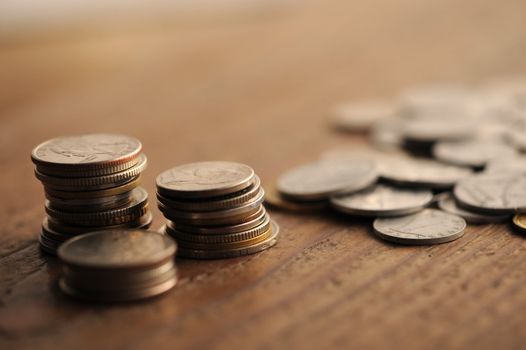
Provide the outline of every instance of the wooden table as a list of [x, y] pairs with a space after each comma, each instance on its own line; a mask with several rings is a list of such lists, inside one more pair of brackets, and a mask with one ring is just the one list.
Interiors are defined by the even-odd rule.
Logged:
[[[333, 133], [327, 123], [328, 113], [336, 103], [349, 99], [394, 97], [404, 87], [436, 81], [476, 83], [492, 78], [526, 73], [526, 3], [522, 0], [507, 0], [498, 2], [393, 0], [367, 1], [324, 0], [287, 3], [283, 6], [199, 16], [128, 23], [3, 37], [0, 46], [0, 191], [2, 198], [0, 245], [0, 348], [64, 349], [203, 348], [241, 349], [252, 348], [463, 349], [518, 349], [526, 347], [526, 239], [503, 225], [470, 226], [463, 238], [449, 244], [424, 247], [395, 246], [375, 239], [369, 232], [370, 222], [332, 214], [300, 215], [271, 211], [283, 230], [278, 245], [263, 253], [242, 258], [212, 261], [178, 260], [181, 279], [177, 287], [163, 297], [146, 302], [123, 305], [93, 305], [74, 301], [62, 296], [55, 286], [60, 269], [56, 259], [41, 253], [36, 242], [44, 214], [41, 184], [34, 178], [29, 155], [33, 146], [53, 136], [101, 131], [130, 134], [142, 139], [150, 163], [143, 182], [154, 202], [154, 179], [162, 170], [185, 162], [216, 159], [235, 160], [252, 165], [267, 184], [287, 168], [315, 158], [320, 152], [334, 146], [361, 144], [364, 138]], [[154, 229], [161, 226], [164, 220], [155, 207]]]

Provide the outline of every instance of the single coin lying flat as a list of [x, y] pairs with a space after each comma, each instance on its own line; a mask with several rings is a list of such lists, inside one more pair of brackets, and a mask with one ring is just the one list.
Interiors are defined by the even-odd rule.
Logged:
[[497, 223], [505, 221], [509, 219], [511, 215], [500, 215], [482, 214], [464, 209], [458, 206], [455, 201], [451, 193], [447, 193], [446, 195], [441, 197], [438, 201], [437, 204], [440, 209], [444, 211], [452, 214], [457, 215], [465, 219], [467, 223], [474, 224], [480, 224]]
[[438, 210], [434, 209], [425, 209], [415, 214], [392, 218], [377, 218], [373, 224], [374, 231], [377, 236], [385, 240], [397, 243], [412, 245], [440, 244], [458, 239], [464, 234], [464, 230], [466, 226], [466, 221], [461, 217]]
[[378, 185], [353, 194], [345, 195], [338, 195], [331, 197], [331, 204], [336, 210], [353, 215], [376, 217], [398, 216], [405, 215], [417, 212], [421, 210], [431, 202], [433, 198], [432, 192], [427, 190], [422, 190], [400, 189], [383, 185]]

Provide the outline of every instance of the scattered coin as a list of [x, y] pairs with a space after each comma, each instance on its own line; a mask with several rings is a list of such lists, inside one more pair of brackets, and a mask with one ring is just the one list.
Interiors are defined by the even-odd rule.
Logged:
[[513, 156], [511, 157], [501, 157], [490, 160], [486, 165], [484, 169], [484, 173], [498, 173], [502, 174], [515, 173], [526, 173], [526, 156]]
[[471, 176], [461, 180], [456, 185], [453, 192], [456, 200], [461, 206], [473, 211], [490, 214], [511, 214], [521, 212], [526, 212], [526, 174], [522, 173], [508, 173], [506, 174], [483, 174]]
[[103, 301], [128, 301], [153, 297], [161, 294], [169, 290], [176, 284], [177, 276], [174, 261], [176, 246], [174, 242], [170, 237], [156, 233], [140, 230], [111, 230], [84, 234], [69, 240], [59, 248], [58, 255], [64, 266], [64, 272], [60, 280], [60, 287], [63, 292], [71, 296], [88, 300]]
[[328, 200], [314, 201], [294, 201], [286, 198], [281, 195], [277, 190], [275, 185], [266, 186], [265, 199], [265, 203], [272, 208], [282, 210], [299, 213], [309, 213], [322, 211], [328, 208]]
[[372, 161], [358, 160], [353, 161], [349, 160], [344, 162], [329, 160], [322, 160], [298, 167], [291, 170], [280, 176], [277, 181], [277, 187], [280, 194], [287, 198], [298, 200], [314, 201], [327, 199], [331, 195], [338, 193], [345, 193], [358, 191], [367, 187], [375, 183], [378, 177], [375, 165]]
[[432, 192], [427, 190], [421, 190], [399, 189], [383, 185], [377, 185], [373, 187], [353, 194], [336, 196], [331, 197], [331, 204], [336, 210], [353, 215], [376, 217], [382, 217], [406, 215], [420, 211], [430, 203], [433, 198]]
[[337, 108], [334, 114], [333, 121], [334, 125], [339, 129], [345, 131], [355, 131], [360, 132], [367, 131], [379, 120], [390, 118], [396, 115], [398, 108], [396, 104], [385, 101], [369, 101], [365, 102], [350, 102], [342, 105]]
[[168, 221], [160, 231], [171, 236], [177, 241], [179, 248], [178, 256], [193, 258], [225, 258], [254, 253], [270, 247], [276, 243], [277, 233], [273, 234], [271, 221], [262, 204], [264, 200], [265, 193], [254, 170], [247, 165], [229, 162], [203, 162], [180, 166], [162, 173], [157, 179], [157, 195], [159, 208]]
[[420, 188], [439, 189], [450, 189], [461, 179], [471, 175], [472, 171], [468, 168], [449, 165], [430, 160], [422, 159], [417, 159], [405, 157], [394, 157], [389, 160], [384, 162], [379, 169], [381, 177], [386, 181], [395, 185]]
[[433, 153], [434, 157], [446, 163], [462, 166], [468, 166], [474, 168], [483, 168], [490, 160], [502, 157], [509, 157], [515, 155], [516, 153], [515, 149], [505, 143], [493, 140], [494, 141], [489, 141], [467, 140], [469, 141], [451, 142], [440, 142], [433, 147]]
[[466, 224], [465, 220], [458, 216], [434, 209], [425, 209], [415, 214], [392, 218], [377, 218], [373, 224], [374, 231], [377, 236], [388, 241], [404, 244], [417, 245], [438, 244], [452, 241], [459, 238], [463, 235]]
[[41, 247], [46, 252], [55, 254], [58, 247], [69, 238], [82, 233], [122, 227], [135, 228], [147, 228], [151, 223], [151, 216], [148, 209], [147, 192], [139, 186], [141, 173], [146, 168], [147, 160], [142, 152], [142, 145], [137, 139], [122, 135], [104, 134], [90, 134], [80, 136], [55, 138], [36, 147], [32, 153], [32, 159], [35, 164], [35, 175], [43, 184], [47, 200], [45, 207], [49, 219], [44, 221], [40, 238]]
[[470, 211], [459, 207], [456, 203], [451, 193], [448, 192], [439, 200], [437, 204], [440, 209], [446, 212], [457, 215], [465, 219], [467, 223], [472, 224], [482, 224], [497, 223], [505, 221], [511, 217], [508, 215], [496, 215], [482, 214]]

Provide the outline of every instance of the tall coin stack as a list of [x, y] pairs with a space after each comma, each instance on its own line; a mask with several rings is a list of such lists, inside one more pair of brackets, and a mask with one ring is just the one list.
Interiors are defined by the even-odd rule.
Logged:
[[261, 186], [260, 180], [252, 168], [246, 165], [232, 162], [214, 161], [188, 164], [170, 169], [160, 174], [157, 179], [157, 196], [159, 208], [168, 220], [162, 231], [173, 237], [178, 243], [178, 256], [192, 258], [212, 259], [234, 257], [255, 253], [271, 247], [276, 243], [279, 232], [279, 226], [271, 220], [262, 204], [264, 199], [264, 191]]
[[55, 138], [38, 145], [32, 152], [31, 158], [36, 167], [35, 176], [43, 183], [46, 197], [45, 208], [47, 215], [43, 222], [40, 242], [42, 250], [51, 254], [56, 254], [58, 248], [63, 242], [76, 235], [88, 232], [120, 228], [148, 228], [152, 220], [148, 207], [148, 196], [146, 191], [139, 186], [141, 173], [146, 168], [147, 160], [142, 151], [142, 146], [139, 140], [128, 136], [112, 134], [89, 134], [85, 135]]

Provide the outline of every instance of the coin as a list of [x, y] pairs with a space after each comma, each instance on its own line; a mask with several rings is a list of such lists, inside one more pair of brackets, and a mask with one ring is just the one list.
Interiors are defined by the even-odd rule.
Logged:
[[139, 187], [133, 190], [130, 198], [131, 200], [129, 204], [121, 208], [104, 211], [86, 212], [68, 212], [56, 210], [52, 208], [49, 201], [46, 201], [46, 205], [45, 208], [48, 215], [65, 223], [82, 226], [97, 226], [116, 225], [135, 220], [147, 213], [148, 199], [148, 194], [144, 189]]
[[513, 218], [513, 225], [515, 229], [523, 233], [526, 233], [526, 215], [524, 214], [516, 214]]
[[271, 235], [263, 241], [247, 247], [232, 249], [203, 250], [195, 249], [186, 249], [182, 248], [178, 250], [177, 256], [187, 258], [210, 259], [232, 258], [257, 253], [276, 245], [279, 234], [279, 227], [277, 223], [271, 220]]
[[458, 182], [455, 187], [453, 192], [456, 200], [461, 206], [473, 211], [491, 214], [511, 214], [519, 212], [526, 212], [526, 174], [522, 173], [509, 173], [505, 174], [485, 174], [475, 175], [464, 179]]
[[103, 231], [85, 234], [71, 239], [62, 245], [58, 251], [58, 255], [63, 262], [69, 265], [93, 268], [125, 268], [144, 267], [154, 265], [171, 257], [176, 252], [176, 246], [174, 241], [170, 237], [153, 232], [138, 230], [114, 230], [110, 231]]
[[157, 189], [160, 194], [167, 197], [196, 198], [203, 198], [226, 195], [242, 190], [251, 184], [255, 175], [253, 169], [246, 165], [238, 163], [221, 161], [193, 163], [179, 166], [166, 171], [160, 174], [157, 178]]
[[405, 124], [404, 130], [402, 132], [402, 136], [405, 141], [414, 142], [418, 142], [433, 143], [439, 141], [450, 141], [467, 139], [473, 135], [475, 129], [472, 121], [459, 119], [447, 118], [418, 118]]
[[491, 141], [467, 140], [469, 141], [451, 142], [440, 142], [433, 147], [433, 153], [434, 157], [446, 163], [462, 166], [467, 166], [475, 168], [483, 168], [488, 161], [502, 157], [507, 157], [515, 155], [516, 153], [515, 149], [504, 143], [495, 140]]
[[466, 224], [465, 220], [458, 216], [434, 209], [425, 209], [417, 213], [401, 217], [389, 218], [378, 218], [374, 221], [373, 226], [375, 234], [379, 237], [386, 240], [397, 243], [415, 245], [436, 244], [448, 242], [459, 238], [463, 235]]
[[526, 156], [513, 156], [511, 157], [501, 157], [494, 159], [490, 160], [486, 165], [484, 169], [484, 173], [499, 173], [503, 174], [512, 173], [526, 173]]
[[221, 197], [217, 199], [207, 200], [175, 200], [165, 197], [157, 193], [157, 197], [162, 206], [178, 210], [188, 211], [203, 212], [220, 210], [231, 209], [253, 199], [262, 193], [260, 187], [261, 183], [259, 177], [254, 176], [254, 182], [248, 187], [238, 192]]
[[396, 185], [435, 189], [446, 189], [451, 188], [460, 180], [472, 174], [472, 171], [468, 168], [449, 165], [429, 160], [395, 157], [383, 163], [380, 168], [381, 177], [388, 182]]
[[265, 208], [260, 206], [257, 212], [250, 217], [244, 218], [243, 222], [225, 226], [199, 226], [185, 225], [179, 222], [168, 221], [166, 225], [171, 229], [199, 235], [220, 235], [233, 234], [253, 229], [263, 223], [267, 215]]
[[101, 190], [81, 191], [71, 192], [67, 191], [57, 190], [45, 186], [44, 184], [44, 189], [47, 195], [58, 198], [63, 199], [89, 199], [107, 197], [112, 196], [116, 196], [125, 193], [129, 192], [140, 185], [141, 181], [140, 174], [127, 182], [119, 186]]
[[314, 201], [294, 201], [283, 197], [278, 191], [275, 184], [265, 187], [265, 203], [271, 207], [275, 209], [282, 210], [299, 213], [309, 213], [322, 211], [328, 208], [328, 200]]
[[60, 175], [70, 170], [75, 171], [86, 170], [95, 172], [100, 168], [102, 172], [96, 174], [97, 176], [124, 170], [119, 165], [129, 162], [138, 156], [142, 149], [141, 143], [136, 139], [128, 136], [115, 134], [88, 134], [86, 135], [72, 136], [55, 138], [38, 145], [32, 152], [31, 157], [34, 163], [39, 167], [45, 167], [47, 174], [53, 173]]
[[36, 176], [46, 187], [61, 191], [87, 191], [103, 189], [120, 186], [128, 182], [145, 170], [147, 163], [147, 159], [145, 155], [141, 153], [139, 162], [133, 167], [124, 171], [107, 175], [95, 177], [65, 178], [51, 176], [43, 174], [35, 170]]
[[433, 198], [432, 192], [427, 190], [421, 190], [399, 189], [393, 187], [382, 185], [377, 185], [371, 188], [366, 189], [356, 193], [348, 195], [335, 196], [331, 197], [331, 204], [336, 210], [353, 215], [377, 217], [397, 216], [410, 214], [420, 211], [430, 203]]
[[378, 101], [351, 102], [338, 106], [335, 112], [334, 111], [333, 124], [339, 129], [345, 131], [368, 131], [373, 125], [376, 122], [383, 119], [390, 118], [396, 115], [398, 108], [397, 104], [386, 101]]
[[481, 214], [464, 209], [459, 207], [456, 203], [451, 193], [446, 193], [438, 202], [437, 204], [440, 209], [446, 212], [457, 215], [465, 219], [467, 223], [474, 224], [480, 224], [495, 223], [502, 222], [509, 219], [510, 215], [495, 215]]
[[63, 199], [56, 197], [54, 197], [46, 193], [46, 197], [49, 202], [50, 208], [59, 211], [82, 212], [91, 212], [99, 210], [110, 210], [125, 206], [131, 202], [131, 191], [129, 192], [113, 196], [89, 199]]
[[321, 160], [291, 169], [277, 179], [277, 187], [279, 192], [285, 197], [298, 200], [313, 201], [327, 199], [331, 194], [352, 192], [360, 190], [369, 186], [376, 182], [378, 176], [374, 163], [370, 161], [360, 160], [351, 161]]
[[435, 85], [429, 86], [413, 87], [404, 91], [400, 97], [403, 113], [408, 116], [413, 117], [442, 118], [445, 116], [456, 116], [463, 115], [466, 111], [466, 102], [472, 94], [471, 91], [461, 86], [444, 86]]
[[153, 217], [149, 210], [147, 213], [135, 220], [130, 221], [125, 223], [114, 225], [97, 226], [93, 227], [87, 226], [86, 227], [70, 225], [50, 217], [45, 218], [42, 226], [45, 230], [52, 231], [56, 232], [62, 235], [66, 235], [73, 236], [80, 234], [91, 232], [106, 230], [134, 228], [140, 229], [147, 228], [151, 225]]

